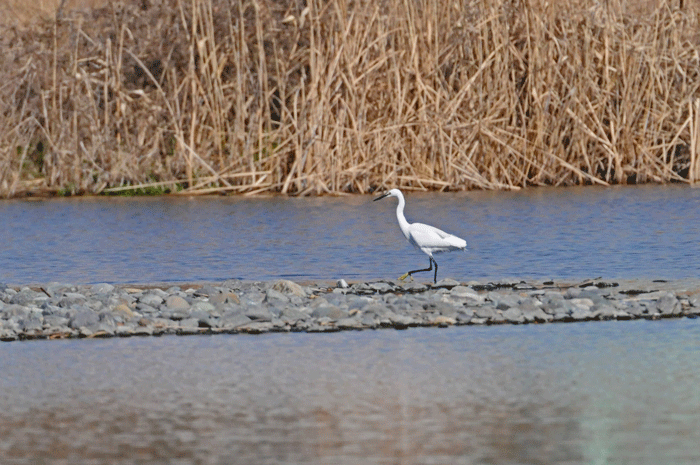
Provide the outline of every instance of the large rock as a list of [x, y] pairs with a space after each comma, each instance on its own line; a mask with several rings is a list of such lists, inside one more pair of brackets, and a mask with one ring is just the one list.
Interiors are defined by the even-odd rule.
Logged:
[[4, 307], [1, 315], [2, 319], [8, 319], [15, 316], [19, 316], [23, 317], [28, 315], [30, 313], [30, 309], [24, 306], [17, 304], [11, 304]]
[[99, 315], [92, 310], [84, 309], [80, 309], [72, 315], [72, 316], [69, 320], [68, 326], [73, 329], [78, 329], [82, 327], [87, 327], [96, 326], [99, 322]]
[[219, 323], [219, 327], [225, 329], [234, 329], [240, 326], [247, 325], [253, 321], [245, 315], [241, 313], [227, 313], [220, 318]]
[[272, 304], [279, 303], [285, 303], [290, 301], [289, 297], [280, 291], [273, 289], [275, 288], [271, 288], [266, 291], [266, 293], [264, 301]]
[[149, 292], [138, 298], [138, 302], [148, 305], [148, 306], [156, 308], [161, 305], [164, 301], [163, 297], [153, 292]]
[[14, 304], [21, 305], [25, 306], [31, 304], [40, 304], [45, 301], [49, 298], [45, 293], [41, 292], [37, 292], [29, 288], [23, 288], [18, 292], [11, 297], [9, 301], [10, 304]]
[[290, 323], [294, 323], [298, 321], [307, 319], [309, 316], [308, 314], [294, 308], [286, 308], [282, 309], [280, 317], [284, 322]]
[[182, 297], [176, 295], [172, 295], [166, 299], [165, 304], [168, 309], [173, 310], [187, 310], [191, 307], [188, 301]]
[[270, 310], [264, 307], [260, 306], [251, 306], [243, 310], [243, 314], [251, 320], [255, 321], [266, 322], [270, 322], [273, 316]]
[[522, 312], [518, 307], [512, 307], [507, 309], [507, 310], [503, 312], [503, 316], [508, 322], [513, 323], [525, 323], [525, 318]]
[[286, 295], [295, 295], [299, 297], [306, 297], [307, 294], [305, 290], [298, 284], [288, 280], [277, 280], [270, 289], [272, 289]]
[[348, 311], [332, 305], [323, 305], [314, 309], [311, 316], [315, 318], [323, 318], [325, 317], [331, 320], [339, 320], [348, 317], [349, 314]]
[[480, 295], [473, 289], [469, 287], [460, 285], [453, 287], [450, 291], [450, 296], [461, 301], [466, 301], [471, 304], [476, 303], [483, 303], [486, 299], [481, 295]]
[[661, 315], [665, 317], [675, 316], [680, 315], [681, 311], [681, 304], [673, 293], [667, 292], [660, 297], [657, 302], [657, 308]]
[[94, 285], [90, 288], [90, 292], [93, 294], [106, 294], [110, 293], [114, 290], [114, 286], [110, 284], [106, 283], [99, 283]]
[[37, 331], [41, 330], [43, 327], [43, 319], [36, 315], [37, 314], [33, 314], [28, 318], [22, 319], [18, 322], [18, 326], [20, 330], [24, 332]]
[[482, 306], [484, 307], [479, 307], [474, 310], [474, 317], [481, 319], [491, 319], [496, 317], [496, 310], [492, 307]]

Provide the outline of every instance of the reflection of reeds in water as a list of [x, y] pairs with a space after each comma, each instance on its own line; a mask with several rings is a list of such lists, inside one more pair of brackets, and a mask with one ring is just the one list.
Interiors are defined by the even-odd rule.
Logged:
[[644, 13], [625, 11], [614, 2], [577, 1], [573, 4], [541, 1], [339, 0], [298, 2], [210, 0], [153, 0], [95, 9], [88, 14], [63, 14], [59, 22], [3, 31], [0, 137], [0, 194], [10, 196], [32, 191], [77, 192], [113, 192], [138, 186], [147, 193], [177, 190], [192, 193], [223, 191], [300, 193], [364, 192], [377, 187], [416, 189], [518, 188], [525, 185], [691, 181], [698, 179], [697, 140], [700, 133], [700, 58], [697, 52], [698, 9], [695, 4], [669, 2]]

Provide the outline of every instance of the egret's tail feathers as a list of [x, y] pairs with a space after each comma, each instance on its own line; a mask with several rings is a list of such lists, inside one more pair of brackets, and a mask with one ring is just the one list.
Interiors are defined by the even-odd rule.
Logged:
[[456, 249], [460, 249], [465, 250], [467, 246], [467, 244], [465, 240], [455, 236], [451, 235], [445, 238], [445, 240], [449, 243], [451, 247], [453, 247]]

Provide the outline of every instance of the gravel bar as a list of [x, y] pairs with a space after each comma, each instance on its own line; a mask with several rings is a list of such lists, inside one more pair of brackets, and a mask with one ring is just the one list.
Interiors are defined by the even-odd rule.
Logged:
[[92, 285], [75, 285], [53, 282], [45, 285], [15, 286], [0, 283], [0, 341], [45, 339], [212, 334], [220, 333], [323, 332], [388, 328], [401, 329], [422, 326], [446, 327], [460, 325], [533, 324], [602, 320], [620, 320], [676, 318], [700, 316], [700, 280], [637, 280], [622, 282], [608, 282], [595, 279], [579, 282], [506, 280], [495, 282], [459, 282], [445, 278], [436, 284], [398, 283], [393, 281], [320, 283], [302, 284], [286, 280], [255, 282], [231, 280], [218, 283], [129, 285], [96, 284]]

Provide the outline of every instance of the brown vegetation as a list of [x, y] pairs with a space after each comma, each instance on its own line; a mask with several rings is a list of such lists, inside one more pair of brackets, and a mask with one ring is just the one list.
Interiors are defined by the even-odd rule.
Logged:
[[369, 191], [375, 188], [435, 189], [514, 188], [531, 185], [552, 185], [695, 181], [699, 178], [700, 97], [699, 8], [695, 3], [664, 3], [648, 12], [626, 11], [616, 3], [581, 0], [574, 2], [456, 0], [143, 0], [72, 12], [24, 26], [4, 26], [0, 38], [4, 52], [0, 60], [0, 196], [34, 193], [105, 193], [138, 187], [155, 192], [276, 192], [302, 194]]

